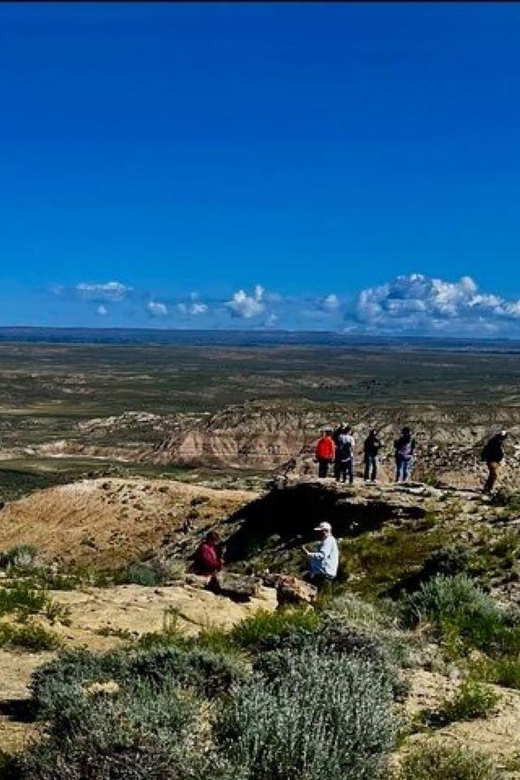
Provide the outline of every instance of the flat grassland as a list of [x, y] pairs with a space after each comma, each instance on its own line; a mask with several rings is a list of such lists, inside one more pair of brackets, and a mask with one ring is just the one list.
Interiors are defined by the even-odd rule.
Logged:
[[[33, 483], [35, 489], [83, 475], [102, 464], [86, 457], [65, 460], [27, 457], [27, 449], [62, 440], [80, 445], [127, 446], [136, 443], [154, 446], [176, 425], [229, 406], [249, 401], [316, 404], [365, 404], [402, 407], [407, 404], [426, 404], [441, 408], [469, 408], [485, 404], [520, 406], [520, 347], [504, 344], [474, 345], [454, 342], [408, 343], [299, 343], [242, 344], [240, 338], [225, 337], [222, 343], [205, 343], [199, 336], [194, 343], [164, 344], [77, 343], [0, 341], [0, 449], [10, 454], [11, 460], [0, 461], [4, 494], [13, 498]], [[91, 426], [90, 421], [123, 415], [129, 411], [139, 413], [119, 421], [116, 427]]]

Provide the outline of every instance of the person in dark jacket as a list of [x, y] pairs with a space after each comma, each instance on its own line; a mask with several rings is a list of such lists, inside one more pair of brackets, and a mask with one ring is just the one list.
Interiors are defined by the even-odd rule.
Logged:
[[409, 427], [402, 428], [402, 435], [394, 442], [394, 446], [396, 465], [396, 482], [406, 482], [409, 477], [416, 444]]
[[507, 431], [503, 431], [491, 437], [485, 446], [482, 453], [482, 458], [486, 463], [488, 470], [488, 475], [483, 490], [484, 493], [491, 494], [498, 478], [499, 469], [501, 463], [504, 459], [505, 455], [504, 448], [505, 441], [507, 437]]
[[210, 531], [198, 547], [194, 557], [194, 573], [202, 575], [214, 575], [222, 570], [223, 566], [223, 559], [225, 548], [221, 543], [219, 534], [215, 531]]
[[365, 482], [369, 481], [375, 482], [377, 477], [378, 457], [382, 444], [376, 430], [372, 429], [365, 440], [364, 445], [364, 478]]

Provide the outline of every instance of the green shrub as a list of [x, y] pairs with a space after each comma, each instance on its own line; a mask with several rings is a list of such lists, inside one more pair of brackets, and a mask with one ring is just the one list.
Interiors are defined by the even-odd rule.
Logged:
[[34, 546], [25, 544], [15, 546], [0, 554], [0, 567], [6, 569], [11, 569], [22, 572], [33, 569], [36, 563], [37, 555], [37, 550]]
[[56, 649], [61, 646], [62, 642], [59, 636], [54, 632], [41, 625], [29, 620], [21, 624], [5, 623], [0, 623], [0, 647], [6, 647], [22, 649], [34, 652], [38, 652]]
[[446, 546], [432, 552], [425, 560], [421, 577], [425, 579], [440, 575], [445, 576], [454, 576], [463, 572], [468, 568], [470, 561], [471, 548], [466, 544], [457, 544]]
[[424, 743], [415, 747], [405, 758], [402, 765], [398, 780], [505, 780], [505, 775], [495, 768], [494, 763], [484, 755], [463, 748]]
[[22, 758], [21, 769], [23, 780], [148, 780], [159, 777], [163, 780], [201, 780], [210, 774], [214, 780], [231, 779], [231, 775], [224, 772], [226, 766], [224, 760], [216, 764], [192, 743], [200, 724], [200, 702], [169, 683], [160, 691], [146, 683], [140, 683], [129, 691], [117, 693], [91, 693], [82, 690], [69, 705], [66, 715], [57, 711], [48, 726], [47, 739]]
[[134, 563], [115, 575], [114, 580], [115, 584], [134, 584], [149, 587], [164, 585], [168, 578], [167, 572], [160, 566], [155, 563]]
[[31, 615], [40, 613], [47, 607], [50, 601], [48, 594], [44, 589], [37, 589], [26, 583], [17, 581], [10, 587], [4, 588], [0, 588], [0, 616], [14, 613], [20, 617], [25, 618]]
[[520, 650], [520, 629], [518, 625], [518, 617], [514, 612], [500, 609], [491, 597], [487, 594], [472, 580], [463, 574], [452, 577], [438, 576], [422, 584], [418, 591], [407, 595], [400, 601], [403, 619], [407, 625], [413, 626], [425, 620], [431, 623], [441, 639], [447, 637], [452, 642], [458, 636], [467, 646], [479, 648], [491, 653], [510, 653]]
[[230, 633], [230, 640], [240, 647], [247, 649], [253, 649], [267, 642], [274, 637], [281, 637], [303, 632], [312, 633], [320, 627], [322, 620], [318, 612], [310, 608], [286, 608], [274, 612], [260, 611], [237, 624]]
[[166, 685], [174, 682], [178, 687], [191, 688], [210, 698], [230, 691], [233, 685], [247, 679], [247, 669], [233, 658], [205, 650], [186, 651], [176, 647], [154, 647], [149, 649], [119, 650], [98, 654], [85, 650], [67, 650], [61, 653], [58, 658], [38, 668], [33, 675], [31, 687], [34, 698], [42, 718], [53, 717], [58, 710], [65, 711], [69, 701], [74, 699], [81, 690], [93, 683], [117, 682], [130, 691], [132, 685], [147, 684], [159, 691]]
[[257, 679], [241, 687], [218, 719], [215, 729], [216, 739], [224, 752], [248, 780], [323, 780], [376, 780], [381, 774], [384, 757], [394, 744], [397, 726], [393, 712], [390, 686], [382, 673], [371, 664], [358, 658], [324, 655], [311, 650], [297, 655], [286, 650], [287, 658], [283, 676], [273, 680]]
[[453, 722], [485, 718], [489, 717], [496, 708], [500, 698], [491, 688], [471, 678], [469, 678], [462, 682], [453, 696], [449, 699], [436, 711], [430, 714], [426, 718], [431, 725], [442, 726]]
[[472, 665], [472, 673], [480, 678], [498, 685], [516, 689], [520, 689], [520, 657], [506, 658], [494, 659], [483, 659]]

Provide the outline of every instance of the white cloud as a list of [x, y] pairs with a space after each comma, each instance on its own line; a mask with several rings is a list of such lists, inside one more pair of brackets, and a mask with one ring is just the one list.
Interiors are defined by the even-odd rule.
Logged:
[[231, 310], [233, 316], [249, 319], [262, 313], [265, 309], [264, 297], [265, 292], [262, 286], [257, 284], [252, 295], [248, 295], [245, 291], [241, 289], [235, 292], [231, 300], [225, 303], [225, 306]]
[[197, 316], [205, 314], [209, 311], [209, 307], [205, 303], [198, 301], [191, 296], [190, 296], [193, 302], [189, 304], [181, 303], [177, 304], [176, 308], [178, 312], [184, 315], [188, 315]]
[[100, 305], [96, 310], [98, 315], [102, 316], [106, 316], [108, 313], [108, 309], [104, 305]]
[[73, 292], [80, 298], [85, 300], [89, 300], [97, 302], [118, 302], [124, 300], [134, 289], [116, 281], [112, 281], [105, 283], [80, 283], [74, 288]]
[[412, 331], [426, 333], [445, 333], [453, 336], [497, 332], [511, 326], [512, 321], [520, 322], [520, 301], [509, 301], [497, 295], [481, 293], [473, 279], [467, 276], [463, 277], [456, 283], [417, 274], [398, 277], [386, 284], [363, 290], [358, 296], [355, 307], [355, 317], [360, 325], [371, 331], [394, 332]]
[[320, 309], [324, 311], [329, 313], [333, 313], [337, 311], [340, 305], [339, 299], [337, 295], [331, 293], [319, 301], [318, 305]]
[[150, 315], [154, 317], [163, 317], [168, 315], [168, 310], [167, 306], [163, 303], [155, 301], [150, 301], [147, 305], [147, 310]]

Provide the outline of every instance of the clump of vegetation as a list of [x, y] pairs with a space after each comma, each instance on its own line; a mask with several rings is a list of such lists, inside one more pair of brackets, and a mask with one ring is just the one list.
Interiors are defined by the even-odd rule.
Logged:
[[203, 771], [209, 772], [208, 760], [201, 750], [197, 751], [192, 747], [193, 739], [200, 727], [200, 700], [171, 684], [165, 683], [159, 691], [152, 685], [141, 681], [129, 689], [118, 691], [79, 691], [63, 713], [56, 710], [47, 727], [47, 739], [23, 757], [20, 763], [21, 777], [39, 780], [51, 780], [86, 777], [84, 768], [88, 766], [88, 776], [100, 780], [146, 780], [151, 777], [159, 777], [171, 780], [203, 777]]
[[470, 562], [471, 554], [471, 549], [468, 545], [459, 543], [442, 547], [434, 551], [426, 558], [421, 575], [424, 580], [440, 575], [447, 576], [454, 576], [467, 570]]
[[246, 777], [252, 780], [288, 780], [296, 777], [300, 780], [319, 780], [325, 777], [335, 780], [374, 780], [381, 776], [384, 756], [394, 743], [397, 731], [397, 722], [392, 709], [392, 693], [387, 680], [375, 666], [358, 658], [330, 656], [313, 651], [296, 654], [286, 650], [287, 657], [283, 675], [273, 680], [257, 679], [241, 687], [216, 723], [217, 742], [236, 766], [244, 768]]
[[34, 589], [31, 585], [21, 581], [17, 581], [12, 586], [4, 588], [0, 588], [0, 617], [9, 614], [14, 614], [21, 618], [26, 618], [30, 615], [42, 613], [49, 604], [51, 600], [45, 590], [41, 589]]
[[164, 585], [170, 578], [169, 573], [164, 566], [155, 561], [153, 562], [139, 562], [131, 564], [127, 567], [114, 575], [114, 584], [134, 584], [148, 587], [152, 587]]
[[441, 726], [454, 722], [484, 718], [488, 718], [495, 710], [500, 699], [499, 695], [487, 686], [471, 678], [466, 678], [452, 696], [436, 711], [426, 715], [426, 720], [430, 725]]
[[55, 632], [48, 629], [44, 626], [29, 620], [21, 624], [13, 623], [0, 623], [0, 647], [4, 647], [28, 650], [31, 652], [39, 652], [58, 649], [61, 645], [61, 639]]
[[411, 752], [405, 757], [400, 771], [396, 780], [505, 780], [505, 775], [495, 767], [494, 763], [484, 755], [460, 747], [444, 746], [437, 744], [423, 743], [413, 748]]
[[80, 691], [92, 684], [112, 682], [123, 685], [145, 683], [159, 690], [165, 681], [175, 682], [179, 687], [192, 689], [208, 698], [229, 692], [233, 685], [247, 678], [247, 670], [236, 659], [202, 649], [184, 650], [177, 647], [157, 647], [148, 649], [121, 649], [104, 653], [94, 653], [87, 650], [66, 650], [58, 658], [37, 669], [33, 676], [31, 687], [39, 711], [44, 718], [52, 717], [58, 712], [66, 712], [68, 702], [73, 702]]
[[6, 569], [11, 572], [20, 573], [33, 570], [37, 564], [37, 549], [31, 545], [22, 544], [15, 546], [4, 552], [0, 553], [0, 568]]
[[471, 670], [473, 675], [478, 678], [498, 685], [515, 689], [520, 689], [520, 657], [508, 657], [506, 656], [493, 659], [484, 657], [471, 664]]
[[402, 617], [407, 625], [414, 626], [425, 621], [431, 624], [439, 639], [447, 639], [453, 651], [457, 649], [462, 653], [471, 648], [481, 649], [489, 653], [504, 654], [520, 650], [520, 629], [517, 616], [514, 612], [500, 609], [496, 602], [471, 579], [462, 574], [455, 577], [436, 577], [422, 584], [417, 591], [404, 597], [401, 602]]
[[262, 611], [238, 623], [230, 633], [230, 638], [232, 642], [242, 648], [248, 649], [263, 646], [275, 637], [279, 639], [297, 634], [304, 634], [313, 633], [318, 630], [322, 623], [322, 619], [319, 613], [312, 609], [288, 608], [274, 612]]

